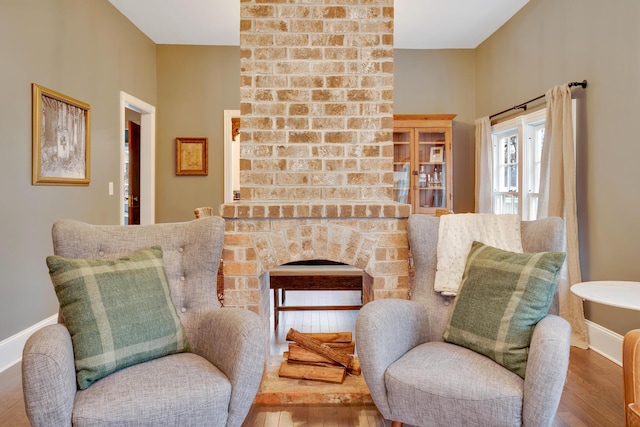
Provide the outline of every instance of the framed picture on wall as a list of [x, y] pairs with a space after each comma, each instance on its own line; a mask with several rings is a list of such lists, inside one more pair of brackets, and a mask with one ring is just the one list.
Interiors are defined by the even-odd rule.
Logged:
[[37, 84], [32, 83], [32, 185], [80, 185], [87, 186], [90, 182], [90, 108], [88, 104]]
[[208, 138], [176, 138], [176, 175], [208, 175], [208, 161], [207, 148]]

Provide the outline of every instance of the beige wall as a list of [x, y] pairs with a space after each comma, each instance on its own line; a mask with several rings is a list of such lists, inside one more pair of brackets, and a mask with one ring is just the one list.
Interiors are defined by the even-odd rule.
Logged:
[[[223, 177], [224, 144], [223, 135], [223, 110], [239, 110], [240, 100], [240, 47], [159, 45], [157, 51], [158, 107], [157, 111], [156, 180], [156, 222], [184, 221], [194, 219], [193, 209], [202, 206], [211, 206], [218, 212], [219, 205], [224, 202]], [[175, 137], [208, 137], [208, 176], [175, 176]]]
[[[578, 107], [579, 130], [577, 135], [578, 189], [578, 212], [583, 280], [640, 280], [639, 244], [640, 240], [640, 192], [637, 187], [640, 182], [640, 147], [636, 123], [638, 119], [640, 90], [640, 3], [636, 0], [531, 0], [517, 15], [477, 48], [476, 116], [489, 115], [544, 93], [548, 88], [569, 81], [587, 79], [589, 83], [587, 90], [573, 89], [580, 101]], [[621, 334], [640, 325], [640, 315], [626, 310], [613, 310], [597, 304], [587, 304], [587, 318]]]
[[[118, 196], [108, 196], [108, 182], [113, 182], [117, 189], [120, 177], [119, 116], [119, 97], [122, 90], [150, 104], [156, 104], [156, 46], [106, 1], [66, 0], [1, 0], [0, 5], [0, 95], [0, 181], [2, 185], [0, 207], [0, 341], [56, 313], [57, 303], [45, 264], [45, 257], [52, 253], [51, 225], [58, 218], [71, 218], [94, 223], [118, 223], [120, 205]], [[87, 187], [31, 186], [31, 86], [34, 82], [90, 104], [92, 117], [91, 128], [91, 184]]]

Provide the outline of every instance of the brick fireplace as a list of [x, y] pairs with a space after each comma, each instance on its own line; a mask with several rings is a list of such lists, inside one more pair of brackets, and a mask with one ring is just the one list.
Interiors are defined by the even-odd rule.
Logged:
[[411, 206], [392, 201], [393, 175], [393, 0], [241, 0], [241, 88], [240, 165], [241, 201], [221, 206], [221, 214], [226, 220], [225, 246], [223, 251], [225, 305], [252, 309], [269, 321], [268, 270], [292, 261], [321, 259], [341, 262], [361, 268], [365, 272], [364, 301], [392, 297], [406, 298], [408, 293], [408, 250], [406, 222]]

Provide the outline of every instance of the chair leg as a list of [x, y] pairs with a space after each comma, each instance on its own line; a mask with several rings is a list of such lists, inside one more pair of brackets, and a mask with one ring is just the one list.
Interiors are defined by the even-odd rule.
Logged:
[[398, 421], [392, 421], [391, 426], [392, 427], [402, 427], [403, 425], [403, 423]]

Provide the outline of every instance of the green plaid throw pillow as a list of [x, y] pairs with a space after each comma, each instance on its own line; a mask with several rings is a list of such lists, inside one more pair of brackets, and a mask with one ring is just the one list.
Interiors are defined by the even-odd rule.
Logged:
[[77, 382], [80, 389], [85, 389], [94, 382], [122, 368], [167, 355], [188, 350], [188, 342], [182, 325], [172, 302], [160, 246], [155, 246], [121, 258], [108, 260], [72, 259], [49, 255], [46, 260], [65, 323], [71, 335], [74, 352]]
[[469, 253], [459, 292], [455, 300], [451, 317], [443, 335], [445, 341], [466, 347], [488, 357], [524, 378], [525, 374], [529, 347], [535, 325], [547, 314], [558, 284], [559, 274], [565, 258], [565, 252], [515, 253], [474, 242]]

